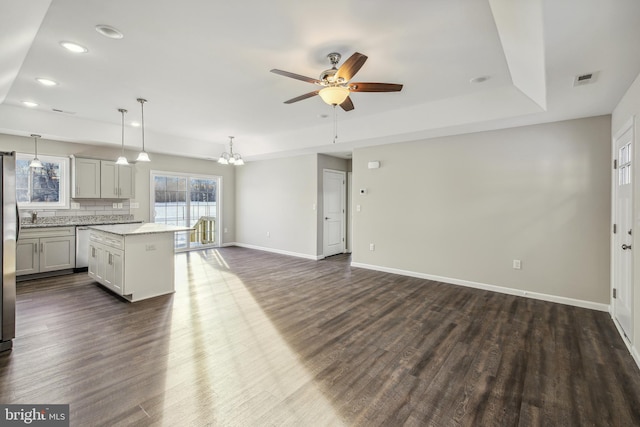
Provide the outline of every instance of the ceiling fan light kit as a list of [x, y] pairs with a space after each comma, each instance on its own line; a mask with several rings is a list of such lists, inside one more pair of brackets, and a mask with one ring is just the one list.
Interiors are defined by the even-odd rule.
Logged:
[[344, 102], [349, 95], [349, 91], [346, 87], [340, 86], [331, 86], [322, 89], [319, 91], [319, 95], [325, 103], [333, 106], [340, 105]]

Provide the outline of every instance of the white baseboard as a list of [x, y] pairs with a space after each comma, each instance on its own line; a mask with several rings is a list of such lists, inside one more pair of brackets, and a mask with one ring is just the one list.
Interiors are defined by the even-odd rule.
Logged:
[[496, 292], [506, 294], [526, 297], [546, 301], [607, 312], [609, 311], [609, 305], [600, 303], [540, 293], [505, 287], [464, 280], [445, 277], [410, 271], [353, 262], [350, 265], [354, 267], [380, 271], [406, 276], [419, 278], [468, 287]]
[[227, 246], [235, 246], [252, 249], [275, 253], [285, 255], [308, 259], [311, 260], [318, 260], [323, 259], [323, 256], [318, 256], [307, 254], [293, 252], [287, 251], [271, 248], [235, 242], [235, 243], [224, 244]]

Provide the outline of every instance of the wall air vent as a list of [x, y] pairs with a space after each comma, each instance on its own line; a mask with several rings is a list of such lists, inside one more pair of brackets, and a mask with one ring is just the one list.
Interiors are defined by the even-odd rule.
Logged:
[[599, 72], [589, 72], [591, 73], [586, 73], [575, 76], [573, 85], [574, 87], [589, 84], [595, 83], [597, 80]]

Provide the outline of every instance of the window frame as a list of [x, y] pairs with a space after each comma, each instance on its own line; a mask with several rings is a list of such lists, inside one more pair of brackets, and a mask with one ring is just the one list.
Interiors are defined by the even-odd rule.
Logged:
[[[71, 178], [70, 171], [70, 159], [66, 157], [46, 155], [39, 155], [38, 157], [42, 163], [55, 163], [59, 164], [59, 178], [60, 180], [58, 188], [59, 194], [59, 200], [56, 202], [17, 202], [19, 209], [34, 209], [45, 210], [50, 209], [54, 210], [59, 209], [70, 209], [70, 182]], [[16, 162], [21, 161], [25, 161], [30, 162], [33, 158], [33, 154], [16, 153]], [[16, 191], [18, 181], [16, 178]], [[30, 188], [30, 192], [34, 189]], [[32, 179], [30, 175], [30, 180]]]

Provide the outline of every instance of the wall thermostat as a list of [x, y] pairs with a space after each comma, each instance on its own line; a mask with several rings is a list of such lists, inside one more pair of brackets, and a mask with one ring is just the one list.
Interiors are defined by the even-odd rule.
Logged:
[[378, 161], [372, 161], [368, 162], [368, 168], [371, 169], [376, 169], [380, 167], [380, 162]]

